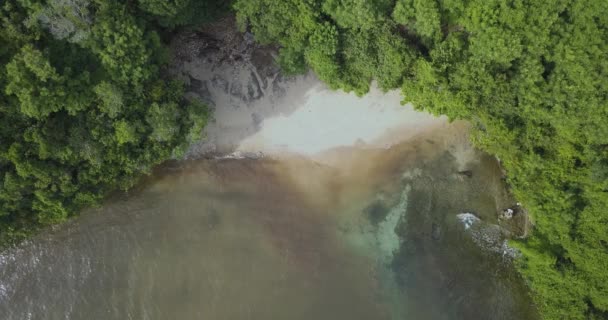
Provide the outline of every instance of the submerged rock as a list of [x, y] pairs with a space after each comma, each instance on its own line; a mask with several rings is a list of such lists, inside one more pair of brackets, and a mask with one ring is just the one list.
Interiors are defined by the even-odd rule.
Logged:
[[390, 210], [381, 200], [376, 200], [371, 204], [364, 210], [366, 215], [373, 226], [378, 226], [378, 224], [385, 220]]
[[462, 222], [464, 226], [467, 230], [471, 228], [476, 222], [480, 221], [480, 220], [475, 214], [466, 212], [468, 213], [462, 213], [457, 215], [458, 219]]
[[441, 239], [442, 232], [441, 227], [440, 225], [436, 223], [432, 223], [432, 228], [431, 235], [434, 241], [435, 239], [436, 241]]
[[514, 214], [514, 210], [510, 208], [508, 208], [502, 212], [500, 217], [504, 219], [512, 219]]
[[463, 224], [465, 232], [470, 235], [472, 240], [477, 246], [486, 251], [500, 254], [511, 259], [518, 257], [520, 253], [517, 249], [513, 248], [508, 245], [508, 240], [509, 232], [498, 225], [485, 222], [472, 213], [462, 213], [457, 215], [457, 217]]
[[473, 172], [470, 170], [462, 170], [464, 171], [460, 171], [457, 173], [461, 176], [471, 178], [473, 176]]

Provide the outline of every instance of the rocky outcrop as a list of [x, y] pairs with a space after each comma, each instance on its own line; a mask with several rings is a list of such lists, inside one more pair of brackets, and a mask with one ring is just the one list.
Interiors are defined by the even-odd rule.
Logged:
[[[213, 119], [204, 132], [204, 141], [191, 147], [187, 157], [197, 157], [230, 153], [241, 140], [249, 136], [259, 129], [262, 119], [278, 114], [278, 110], [273, 102], [286, 94], [286, 88], [298, 79], [283, 77], [275, 61], [276, 49], [269, 46], [263, 46], [256, 43], [252, 34], [238, 32], [234, 17], [228, 17], [215, 23], [206, 25], [199, 30], [185, 31], [175, 36], [171, 44], [172, 54], [171, 73], [186, 83], [187, 87], [186, 98], [202, 100], [212, 109]], [[290, 111], [283, 108], [281, 112]]]

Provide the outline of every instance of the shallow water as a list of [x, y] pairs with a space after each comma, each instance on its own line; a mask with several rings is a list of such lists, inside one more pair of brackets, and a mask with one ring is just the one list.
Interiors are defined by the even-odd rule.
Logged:
[[[343, 148], [324, 153], [322, 162], [293, 156], [276, 159], [210, 159], [167, 165], [136, 191], [110, 199], [104, 206], [0, 256], [0, 314], [2, 319], [417, 319], [535, 319], [524, 285], [513, 271], [509, 258], [489, 245], [480, 245], [456, 215], [473, 211], [486, 225], [496, 224], [496, 212], [509, 204], [498, 165], [492, 158], [475, 151], [468, 145], [465, 127], [448, 125], [388, 149]], [[469, 169], [470, 177], [457, 172]]]

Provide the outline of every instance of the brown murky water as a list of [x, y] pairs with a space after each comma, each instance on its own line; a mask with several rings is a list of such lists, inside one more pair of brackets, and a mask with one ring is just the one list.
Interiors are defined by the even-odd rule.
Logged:
[[137, 191], [110, 200], [103, 206], [18, 248], [0, 254], [0, 314], [2, 319], [357, 319], [533, 319], [535, 315], [523, 284], [513, 271], [508, 258], [490, 245], [476, 245], [475, 239], [456, 216], [463, 212], [475, 212], [488, 225], [496, 223], [496, 210], [509, 204], [496, 161], [469, 148], [463, 127], [448, 126], [390, 149], [345, 148], [326, 153], [319, 162], [297, 157], [280, 159], [214, 159], [168, 165]]

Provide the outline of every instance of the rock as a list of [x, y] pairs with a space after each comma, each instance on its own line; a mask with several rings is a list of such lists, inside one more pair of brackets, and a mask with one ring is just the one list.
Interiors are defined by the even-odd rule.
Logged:
[[471, 178], [473, 176], [473, 172], [470, 170], [466, 170], [462, 171], [459, 171], [458, 174], [462, 176], [467, 176], [465, 177]]
[[513, 216], [515, 213], [515, 211], [513, 209], [509, 208], [501, 212], [500, 218], [508, 220], [513, 218]]
[[261, 116], [257, 113], [252, 113], [251, 116], [253, 122], [256, 130], [260, 130], [262, 126], [261, 126], [263, 121], [263, 117]]
[[257, 99], [261, 98], [264, 93], [262, 87], [264, 84], [259, 82], [261, 81], [258, 76], [257, 73], [252, 71], [253, 72], [250, 73], [251, 81], [248, 85], [248, 92], [250, 99]]
[[381, 222], [385, 220], [390, 210], [381, 200], [376, 200], [365, 208], [364, 212], [372, 225], [377, 227]]
[[247, 86], [247, 98], [248, 100], [252, 100], [259, 99], [262, 95], [261, 91], [259, 89], [259, 85], [258, 87], [257, 82], [253, 83], [249, 83]]
[[457, 217], [463, 224], [466, 230], [470, 229], [476, 222], [480, 221], [479, 216], [478, 218], [475, 214], [468, 212], [464, 213], [461, 213], [457, 215]]
[[242, 97], [241, 92], [242, 94], [242, 84], [237, 82], [233, 83], [232, 83], [230, 87], [230, 91], [229, 91], [232, 96], [240, 98]]
[[222, 90], [227, 93], [229, 88], [229, 82], [219, 75], [214, 75], [214, 76], [211, 81], [211, 82], [214, 87], [214, 88], [218, 88]]
[[432, 228], [431, 235], [434, 241], [435, 240], [440, 240], [442, 232], [441, 228], [438, 224], [434, 223], [432, 223]]

